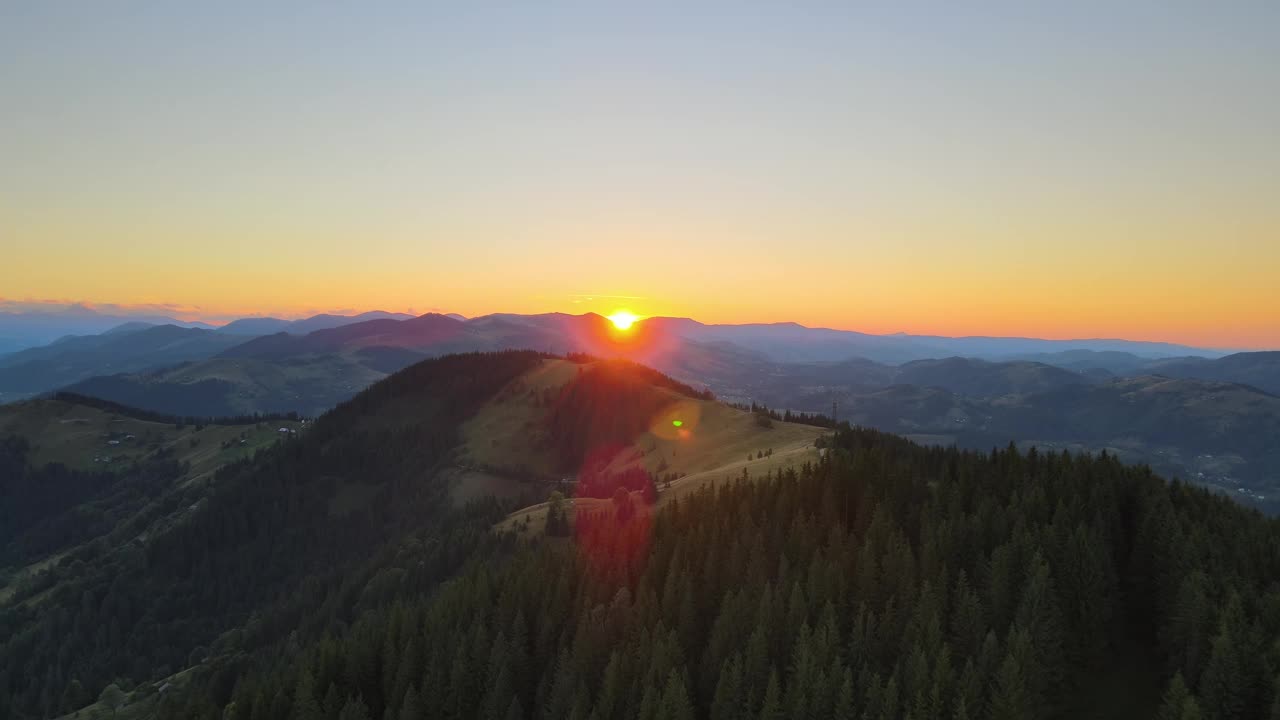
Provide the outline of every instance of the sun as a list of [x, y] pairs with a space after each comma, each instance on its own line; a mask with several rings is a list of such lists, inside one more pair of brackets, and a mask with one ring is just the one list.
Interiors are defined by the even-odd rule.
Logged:
[[635, 322], [641, 318], [626, 310], [619, 310], [608, 316], [608, 318], [618, 330], [629, 330]]

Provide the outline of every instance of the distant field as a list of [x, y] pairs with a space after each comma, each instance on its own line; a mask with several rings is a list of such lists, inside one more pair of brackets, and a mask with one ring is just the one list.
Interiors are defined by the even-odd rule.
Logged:
[[26, 438], [33, 448], [32, 459], [36, 465], [57, 462], [74, 468], [99, 470], [126, 467], [129, 463], [157, 452], [172, 451], [174, 459], [192, 464], [186, 481], [201, 478], [225, 463], [249, 456], [279, 439], [281, 427], [295, 432], [303, 426], [298, 421], [272, 421], [246, 425], [187, 425], [181, 426], [144, 420], [64, 401], [40, 399], [0, 407], [0, 435], [14, 434]]

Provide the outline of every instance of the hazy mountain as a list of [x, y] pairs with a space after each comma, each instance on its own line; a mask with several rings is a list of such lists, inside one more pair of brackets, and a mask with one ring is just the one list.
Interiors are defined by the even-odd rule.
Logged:
[[291, 321], [272, 317], [254, 317], [237, 319], [219, 328], [220, 332], [242, 335], [262, 336], [284, 332], [295, 335], [305, 335], [312, 332], [373, 320], [401, 320], [412, 319], [412, 315], [379, 311], [373, 311], [349, 316], [343, 315], [321, 314], [298, 320]]
[[[836, 331], [814, 331], [797, 325], [707, 326], [677, 319], [638, 323], [629, 333], [620, 333], [601, 315], [538, 315], [494, 314], [465, 321], [436, 313], [408, 319], [376, 318], [297, 335], [286, 332], [245, 340], [239, 335], [159, 327], [58, 341], [14, 366], [14, 356], [0, 359], [0, 391], [32, 393], [77, 382], [74, 391], [172, 414], [205, 415], [292, 411], [315, 416], [387, 375], [426, 357], [466, 351], [530, 348], [557, 353], [579, 352], [640, 360], [696, 387], [709, 387], [726, 401], [829, 414], [834, 400], [841, 418], [879, 428], [975, 447], [1033, 441], [1066, 447], [1123, 449], [1128, 456], [1205, 482], [1236, 483], [1264, 493], [1275, 472], [1261, 429], [1269, 429], [1280, 414], [1275, 398], [1261, 391], [1275, 388], [1276, 353], [1245, 353], [1217, 359], [1149, 359], [1130, 353], [1082, 349], [1034, 355], [1080, 369], [1026, 360], [1009, 361], [948, 357], [891, 364], [859, 357], [832, 362], [782, 362], [763, 351], [784, 337], [809, 352], [828, 352], [825, 343], [848, 344]], [[1177, 382], [1116, 378], [1099, 363], [1129, 373], [1144, 372], [1188, 378]], [[190, 340], [156, 343], [152, 336], [188, 332]], [[852, 342], [877, 344], [902, 340], [865, 335]], [[1021, 340], [991, 347], [1002, 350], [1020, 346]]]
[[321, 314], [288, 323], [290, 324], [284, 330], [292, 334], [304, 335], [311, 332], [371, 320], [387, 319], [396, 320], [405, 320], [413, 318], [412, 314], [394, 313], [382, 311], [371, 311], [351, 316]]
[[111, 328], [100, 334], [105, 335], [120, 335], [137, 332], [158, 326], [153, 323], [135, 321], [131, 321]]
[[401, 320], [385, 318], [367, 320], [314, 331], [306, 334], [280, 333], [251, 340], [225, 352], [226, 357], [275, 358], [308, 354], [331, 353], [364, 347], [380, 346], [427, 350], [435, 349], [439, 355], [452, 350], [468, 350], [479, 349], [466, 323], [441, 315], [427, 314], [420, 317]]
[[260, 413], [296, 412], [306, 416], [319, 415], [390, 373], [421, 359], [421, 355], [413, 354], [391, 359], [373, 349], [367, 358], [361, 353], [316, 355], [277, 361], [249, 358], [217, 357], [150, 372], [93, 377], [68, 386], [69, 391], [151, 411], [181, 416], [218, 417]]
[[1023, 360], [1043, 363], [1083, 373], [1102, 370], [1115, 375], [1141, 374], [1153, 360], [1149, 358], [1141, 357], [1130, 352], [1077, 349], [1046, 353], [1037, 353], [1013, 356], [1010, 360]]
[[710, 325], [686, 318], [655, 317], [643, 320], [640, 324], [693, 340], [705, 342], [729, 342], [781, 362], [834, 361], [857, 357], [893, 364], [924, 358], [942, 357], [951, 354], [939, 346], [917, 341], [907, 336], [879, 336], [855, 332], [806, 327], [795, 323]]
[[252, 317], [234, 320], [218, 328], [218, 332], [228, 334], [257, 336], [285, 332], [292, 323], [291, 321], [270, 317]]
[[[730, 397], [738, 402], [758, 402], [772, 407], [809, 410], [829, 410], [831, 401], [854, 394], [874, 392], [897, 384], [941, 388], [958, 394], [989, 397], [1029, 393], [1099, 382], [1098, 378], [1045, 364], [1024, 361], [1000, 362], [968, 358], [952, 357], [934, 360], [919, 360], [895, 366], [860, 358], [854, 358], [838, 362], [785, 363], [741, 362], [733, 365], [730, 372], [705, 382], [719, 395]], [[817, 407], [815, 398], [825, 398], [825, 408]]]
[[[1111, 449], [1131, 461], [1148, 463], [1164, 472], [1197, 482], [1223, 487], [1238, 495], [1241, 486], [1249, 491], [1240, 499], [1280, 509], [1280, 449], [1274, 442], [1280, 435], [1280, 398], [1247, 386], [1223, 382], [1144, 376], [1097, 383], [1069, 383], [1043, 391], [997, 397], [965, 395], [939, 387], [901, 384], [870, 392], [847, 392], [838, 394], [840, 419], [943, 444], [954, 443], [978, 449], [1011, 442], [1081, 450]], [[791, 397], [790, 409], [829, 412], [833, 393], [825, 390]]]
[[1103, 369], [1115, 375], [1135, 375], [1154, 374], [1172, 377], [1214, 380], [1250, 385], [1270, 393], [1280, 395], [1280, 351], [1244, 352], [1215, 358], [1199, 357], [1178, 357], [1157, 359], [1143, 358], [1130, 353], [1110, 352], [1070, 351], [1059, 353], [1037, 355], [1027, 358], [1081, 372], [1097, 369]]
[[616, 334], [611, 323], [600, 315], [494, 315], [463, 322], [445, 315], [429, 314], [405, 320], [373, 319], [299, 335], [284, 332], [248, 340], [223, 349], [218, 356], [159, 371], [152, 365], [143, 373], [94, 377], [74, 385], [71, 390], [154, 411], [192, 415], [292, 411], [314, 416], [383, 377], [425, 357], [460, 352], [531, 348], [557, 353], [580, 352], [603, 357], [622, 356], [641, 359], [682, 379], [702, 385], [764, 371], [770, 365], [757, 355], [731, 345], [705, 345], [671, 337], [638, 332], [622, 337]]
[[1084, 375], [1047, 364], [1023, 361], [1009, 362], [994, 362], [962, 357], [953, 357], [937, 360], [918, 360], [899, 366], [892, 382], [942, 388], [958, 394], [986, 397], [1043, 392], [1063, 388], [1088, 384], [1093, 381]]
[[212, 329], [212, 325], [200, 322], [187, 322], [164, 316], [105, 314], [81, 305], [74, 305], [59, 309], [20, 311], [0, 311], [0, 342], [15, 350], [44, 345], [64, 336], [98, 334], [127, 323], [144, 323], [152, 325], [172, 325], [180, 327]]
[[906, 334], [878, 335], [822, 328], [810, 328], [794, 323], [726, 325], [708, 325], [686, 318], [655, 317], [641, 322], [681, 336], [700, 341], [716, 340], [731, 342], [779, 361], [793, 362], [842, 360], [852, 357], [861, 357], [893, 365], [914, 360], [960, 356], [1007, 360], [1010, 356], [1077, 350], [1126, 352], [1148, 358], [1156, 358], [1194, 355], [1217, 357], [1226, 353], [1172, 344], [1106, 339], [1050, 340], [1031, 338], [919, 336]]
[[1276, 395], [1280, 395], [1280, 351], [1238, 353], [1211, 360], [1200, 358], [1181, 358], [1152, 363], [1144, 369], [1149, 372], [1174, 377], [1214, 380], [1250, 385]]
[[209, 357], [244, 341], [243, 337], [225, 335], [209, 330], [160, 325], [146, 328], [131, 327], [125, 330], [97, 335], [67, 337], [42, 347], [26, 349], [0, 358], [0, 401], [51, 390], [95, 375], [130, 372]]

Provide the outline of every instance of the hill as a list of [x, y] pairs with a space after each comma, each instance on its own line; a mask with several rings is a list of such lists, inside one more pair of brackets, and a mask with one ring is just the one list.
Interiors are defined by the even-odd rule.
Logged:
[[952, 357], [938, 360], [919, 360], [901, 365], [893, 377], [893, 383], [943, 388], [953, 393], [981, 397], [998, 397], [1004, 395], [1021, 395], [1089, 385], [1091, 380], [1080, 374], [1042, 363], [1019, 361], [998, 363], [968, 358]]
[[738, 348], [706, 345], [638, 332], [622, 335], [605, 318], [595, 315], [488, 316], [467, 321], [435, 313], [405, 320], [385, 318], [362, 321], [300, 335], [283, 332], [235, 343], [214, 357], [168, 368], [148, 367], [144, 372], [87, 378], [70, 386], [73, 391], [162, 412], [209, 415], [291, 411], [314, 416], [383, 377], [425, 357], [461, 352], [531, 347], [559, 353], [584, 352], [603, 357], [625, 357], [650, 364], [672, 375], [698, 383], [741, 375], [746, 367], [761, 367], [760, 358]]
[[[139, 466], [122, 487], [89, 503], [100, 518], [130, 518], [99, 542], [83, 541], [66, 521], [90, 511], [85, 503], [55, 493], [27, 515], [48, 527], [43, 542], [72, 542], [51, 555], [33, 556], [0, 604], [0, 665], [0, 712], [13, 717], [47, 716], [79, 709], [132, 716], [223, 718], [339, 716], [472, 717], [639, 717], [914, 716], [1149, 717], [1159, 708], [1214, 713], [1227, 706], [1252, 717], [1275, 702], [1278, 670], [1262, 639], [1277, 636], [1274, 577], [1280, 572], [1280, 527], [1254, 512], [1105, 455], [926, 448], [877, 431], [842, 429], [813, 448], [822, 431], [721, 405], [693, 387], [628, 361], [510, 352], [448, 356], [418, 363], [371, 386], [280, 444], [220, 468], [206, 482], [173, 482], [174, 468]], [[1116, 385], [1121, 398], [1160, 397], [1167, 412], [1183, 382], [1157, 378]], [[920, 396], [930, 413], [943, 409], [948, 391], [896, 386], [882, 392]], [[12, 448], [26, 480], [57, 488], [48, 469]], [[47, 405], [29, 404], [50, 416], [37, 427], [65, 429]], [[91, 478], [59, 476], [69, 488], [92, 487]], [[135, 509], [153, 495], [155, 513]], [[1234, 385], [1215, 391], [1234, 401]]]
[[0, 407], [0, 510], [0, 603], [25, 586], [29, 597], [34, 589], [47, 589], [33, 577], [80, 547], [109, 538], [114, 542], [126, 542], [173, 512], [164, 507], [164, 498], [208, 481], [221, 466], [248, 458], [285, 436], [302, 428], [297, 420], [274, 418], [190, 422], [176, 418], [165, 419], [88, 399], [61, 396], [57, 399], [32, 400]]
[[274, 361], [255, 358], [219, 357], [146, 373], [95, 377], [67, 386], [70, 391], [164, 413], [209, 416], [294, 412], [314, 418], [390, 373], [422, 358], [417, 353], [393, 354], [376, 347], [351, 353], [302, 356]]
[[8, 302], [7, 306], [17, 308], [0, 311], [0, 348], [6, 347], [17, 350], [45, 345], [63, 337], [99, 334], [126, 323], [140, 323], [150, 325], [170, 325], [189, 328], [213, 329], [211, 325], [200, 322], [189, 322], [162, 315], [130, 313], [118, 308], [102, 311], [78, 304], [60, 306], [46, 303], [16, 303]]
[[[225, 350], [221, 356], [162, 371], [94, 378], [71, 386], [77, 392], [168, 413], [210, 415], [294, 411], [313, 417], [373, 382], [425, 356], [457, 350], [502, 348], [514, 343], [638, 359], [696, 387], [708, 387], [729, 402], [828, 414], [834, 400], [844, 416], [866, 426], [910, 435], [921, 441], [981, 448], [1015, 442], [1076, 449], [1108, 449], [1131, 461], [1151, 463], [1164, 473], [1217, 487], [1270, 511], [1280, 510], [1280, 467], [1266, 437], [1253, 430], [1275, 427], [1280, 407], [1256, 386], [1240, 385], [1225, 391], [1212, 381], [1192, 378], [1182, 383], [1155, 383], [1149, 376], [1123, 377], [1101, 370], [1076, 370], [1025, 360], [1002, 362], [958, 357], [914, 361], [895, 366], [858, 358], [835, 362], [779, 363], [727, 342], [694, 343], [641, 323], [631, 334], [618, 334], [604, 318], [592, 315], [487, 316], [464, 322], [447, 316], [430, 314], [409, 320], [377, 319], [298, 336], [285, 334], [261, 337]], [[1083, 368], [1108, 359], [1117, 369], [1155, 367], [1163, 372], [1249, 379], [1266, 386], [1276, 353], [1238, 354], [1215, 360], [1154, 360], [1082, 350], [1069, 357]], [[1160, 392], [1137, 392], [1138, 386], [1162, 387]], [[1047, 359], [1067, 363], [1063, 356], [1042, 355]]]
[[1152, 363], [1145, 368], [1147, 372], [1174, 377], [1226, 382], [1249, 385], [1274, 395], [1280, 395], [1280, 351], [1239, 353], [1215, 359], [1193, 358], [1182, 358]]
[[353, 716], [558, 718], [989, 717], [1266, 717], [1280, 693], [1269, 643], [1280, 629], [1268, 610], [1280, 597], [1271, 579], [1280, 569], [1280, 528], [1254, 513], [1106, 457], [930, 450], [875, 432], [845, 429], [826, 461], [755, 482], [747, 476], [692, 494], [652, 516], [618, 505], [576, 513], [572, 538], [491, 547], [435, 595], [395, 594], [340, 635], [297, 650], [248, 660], [234, 691], [188, 705], [185, 712], [226, 708], [253, 718], [260, 708], [337, 707]]
[[[182, 669], [193, 647], [212, 644], [221, 633], [239, 625], [252, 607], [275, 607], [250, 634], [263, 643], [280, 642], [285, 617], [314, 612], [343, 595], [339, 588], [391, 542], [440, 542], [443, 554], [429, 564], [423, 581], [453, 572], [464, 553], [453, 544], [473, 545], [505, 513], [488, 495], [540, 500], [558, 484], [538, 475], [541, 468], [571, 475], [581, 492], [590, 488], [604, 498], [636, 476], [633, 460], [644, 455], [656, 468], [668, 450], [668, 475], [719, 465], [718, 452], [765, 449], [764, 437], [811, 443], [818, 430], [794, 425], [764, 429], [747, 413], [715, 404], [703, 394], [642, 366], [583, 358], [572, 361], [525, 353], [451, 356], [421, 363], [379, 382], [327, 414], [292, 441], [248, 462], [226, 464], [207, 482], [165, 484], [177, 488], [171, 507], [191, 509], [150, 526], [134, 526], [135, 543], [79, 546], [44, 559], [28, 557], [7, 605], [0, 604], [0, 625], [18, 632], [4, 652], [40, 654], [38, 639], [51, 631], [64, 638], [59, 653], [78, 647], [81, 683], [104, 684], [122, 663], [135, 668], [134, 677], [156, 677], [157, 668]], [[58, 623], [85, 614], [34, 613], [35, 605], [47, 609], [111, 586], [136, 610], [121, 631], [133, 640], [97, 650], [90, 636]], [[8, 408], [27, 428], [83, 429], [55, 455], [29, 458], [34, 462], [72, 457], [101, 440], [98, 425], [109, 419], [76, 409], [50, 410], [56, 401], [40, 401]], [[687, 423], [681, 437], [649, 429], [648, 412], [679, 413]], [[309, 595], [302, 605], [273, 606], [274, 598], [317, 583], [329, 600]], [[601, 413], [622, 398], [633, 411], [627, 424], [600, 424]], [[177, 602], [192, 621], [163, 620], [158, 610]], [[470, 516], [481, 520], [459, 537], [451, 529]], [[200, 587], [237, 587], [235, 594], [202, 594]], [[534, 426], [512, 420], [521, 412], [533, 412]], [[681, 402], [707, 408], [701, 418]], [[136, 551], [146, 554], [146, 563], [134, 566]], [[480, 468], [480, 449], [492, 466]], [[537, 449], [527, 459], [518, 454], [531, 446]], [[516, 435], [533, 441], [515, 445]], [[115, 580], [128, 578], [128, 591]], [[719, 426], [721, 416], [736, 424]], [[588, 473], [586, 459], [598, 464]]]
[[160, 325], [146, 328], [131, 327], [122, 332], [111, 332], [98, 335], [68, 337], [46, 346], [28, 349], [0, 357], [0, 401], [7, 401], [56, 389], [96, 375], [131, 372], [210, 357], [245, 341], [243, 337], [223, 335], [211, 330]]
[[[558, 487], [577, 498], [577, 507], [590, 507], [592, 499], [611, 499], [619, 477], [632, 490], [645, 494], [649, 477], [661, 486], [658, 504], [712, 481], [737, 474], [746, 466], [757, 472], [798, 465], [818, 458], [814, 445], [822, 429], [804, 424], [761, 421], [751, 413], [722, 404], [693, 389], [621, 361], [590, 361], [544, 360], [540, 367], [507, 387], [464, 426], [460, 464], [474, 471], [492, 476], [544, 479], [549, 490]], [[546, 504], [538, 504], [507, 517], [505, 528], [528, 520], [536, 530], [546, 522]], [[498, 485], [480, 480], [492, 493]]]
[[687, 318], [648, 318], [641, 323], [670, 334], [700, 342], [730, 342], [779, 362], [808, 362], [837, 361], [858, 357], [895, 365], [914, 360], [960, 356], [996, 360], [1007, 360], [1032, 354], [1068, 351], [1122, 352], [1150, 359], [1188, 356], [1219, 357], [1223, 352], [1174, 344], [1107, 339], [1054, 340], [1008, 337], [955, 337], [912, 335], [904, 333], [881, 335], [823, 328], [811, 328], [792, 322], [763, 324], [721, 325], [704, 324]]

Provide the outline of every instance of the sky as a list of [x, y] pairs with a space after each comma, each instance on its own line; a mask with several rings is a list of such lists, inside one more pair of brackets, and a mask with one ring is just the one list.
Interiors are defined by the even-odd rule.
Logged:
[[310, 3], [17, 2], [0, 4], [0, 298], [180, 308], [209, 317], [339, 310], [494, 312], [586, 311], [689, 316], [708, 322], [786, 322], [876, 332], [1166, 340], [1227, 349], [1280, 347], [1280, 2], [1184, 3], [1154, 3], [752, 3]]

